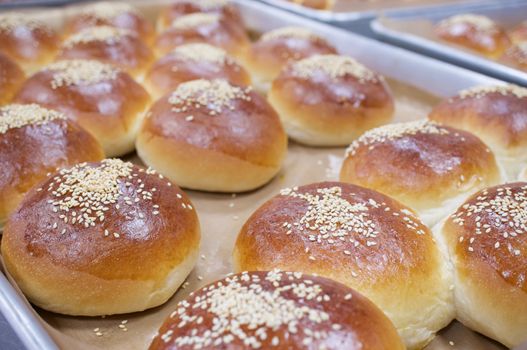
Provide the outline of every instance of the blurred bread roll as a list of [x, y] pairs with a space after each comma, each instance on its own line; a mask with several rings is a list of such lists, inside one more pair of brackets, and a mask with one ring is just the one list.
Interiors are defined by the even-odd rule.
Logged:
[[197, 259], [200, 236], [198, 218], [190, 201], [179, 188], [149, 169], [141, 168], [117, 159], [107, 159], [97, 163], [82, 163], [55, 173], [28, 194], [10, 218], [3, 232], [1, 251], [5, 266], [20, 288], [32, 303], [46, 310], [69, 315], [82, 316], [108, 315], [140, 311], [160, 305], [171, 297], [192, 269]]
[[445, 257], [441, 252], [428, 229], [410, 209], [381, 193], [354, 185], [336, 182], [323, 182], [283, 190], [256, 210], [242, 227], [235, 244], [233, 256], [235, 271], [280, 269], [318, 275], [333, 279], [356, 290], [371, 300], [391, 319], [409, 349], [420, 349], [432, 339], [437, 331], [446, 326], [454, 318], [453, 297], [451, 289], [452, 277]]
[[118, 156], [131, 152], [134, 148], [135, 138], [144, 114], [149, 106], [150, 102], [150, 97], [143, 87], [137, 83], [126, 73], [108, 64], [90, 60], [66, 60], [57, 62], [45, 67], [27, 80], [16, 96], [14, 100], [23, 103], [36, 103], [62, 112], [77, 122], [96, 137], [102, 145], [107, 156]]
[[316, 146], [340, 146], [349, 144], [367, 130], [391, 121], [394, 111], [394, 101], [389, 88], [382, 76], [372, 71], [360, 63], [349, 57], [334, 55], [315, 55], [287, 65], [273, 82], [268, 94], [268, 100], [278, 112], [290, 137], [294, 140], [304, 144]]
[[25, 75], [24, 72], [20, 66], [10, 58], [4, 54], [0, 53], [0, 105], [8, 103], [16, 93], [21, 85], [25, 79]]
[[311, 8], [318, 10], [329, 10], [334, 6], [335, 0], [287, 0], [293, 3], [301, 5], [306, 7]]
[[509, 32], [509, 36], [513, 42], [522, 42], [527, 41], [527, 20], [525, 20], [518, 25], [511, 31]]
[[513, 44], [506, 50], [504, 55], [502, 58], [503, 61], [512, 65], [520, 69], [520, 70], [527, 71], [527, 39], [523, 40], [525, 41], [520, 41]]

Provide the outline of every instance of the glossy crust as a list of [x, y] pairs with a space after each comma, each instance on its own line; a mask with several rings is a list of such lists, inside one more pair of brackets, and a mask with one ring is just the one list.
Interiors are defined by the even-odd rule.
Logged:
[[[441, 233], [446, 241], [455, 269], [455, 297], [458, 314], [457, 318], [467, 326], [512, 348], [526, 340], [527, 318], [527, 243], [525, 206], [527, 189], [527, 183], [521, 182], [492, 187], [479, 192], [467, 200], [444, 224]], [[506, 200], [509, 205], [503, 205]]]
[[[321, 275], [335, 280], [355, 289], [370, 299], [384, 311], [394, 324], [410, 349], [421, 348], [432, 339], [436, 331], [447, 325], [454, 317], [452, 293], [449, 289], [452, 282], [445, 261], [429, 231], [410, 210], [394, 200], [375, 191], [353, 185], [336, 182], [322, 182], [308, 185], [284, 192], [263, 204], [247, 221], [242, 228], [236, 241], [233, 255], [235, 271], [280, 269]], [[312, 201], [290, 193], [329, 199]], [[331, 191], [340, 190], [342, 195], [327, 194]], [[310, 210], [313, 217], [306, 219]], [[338, 229], [331, 229], [332, 225], [337, 225]]]
[[[244, 28], [229, 21], [222, 16], [218, 16], [216, 20], [195, 26], [191, 26], [184, 28], [170, 26], [159, 34], [155, 43], [155, 47], [159, 55], [167, 54], [177, 46], [184, 44], [196, 42], [201, 42], [206, 43], [223, 48], [230, 54], [238, 58], [243, 58], [246, 54], [250, 46], [250, 40]], [[201, 14], [189, 14], [178, 19], [178, 21], [189, 17], [186, 16], [195, 16]]]
[[[343, 163], [340, 174], [340, 180], [373, 189], [392, 197], [420, 212], [430, 209], [443, 207], [447, 200], [472, 193], [483, 188], [500, 182], [500, 173], [494, 155], [479, 138], [467, 132], [449, 127], [436, 125], [437, 133], [418, 131], [423, 129], [422, 125], [435, 125], [418, 121], [396, 125], [417, 125], [415, 129], [400, 134], [395, 137], [390, 137], [369, 142], [363, 142], [367, 133], [351, 146]], [[378, 130], [387, 130], [392, 126], [389, 125]]]
[[7, 104], [16, 93], [23, 82], [25, 78], [24, 72], [14, 61], [4, 54], [0, 53], [0, 105]]
[[214, 62], [203, 59], [193, 60], [187, 58], [174, 51], [157, 60], [149, 70], [145, 77], [145, 84], [153, 96], [159, 98], [173, 90], [181, 83], [198, 79], [224, 79], [235, 85], [246, 86], [251, 85], [251, 77], [245, 69], [232, 58], [228, 58], [222, 62]]
[[314, 72], [309, 78], [298, 77], [294, 72], [294, 65], [299, 62], [290, 64], [283, 69], [280, 74], [273, 82], [268, 94], [268, 100], [277, 111], [290, 137], [296, 141], [304, 144], [316, 146], [340, 146], [347, 145], [367, 130], [389, 122], [393, 118], [394, 108], [394, 102], [390, 89], [380, 75], [376, 75], [376, 81], [362, 81], [353, 75], [349, 75], [333, 78], [321, 71]]
[[235, 192], [252, 190], [265, 184], [279, 171], [287, 150], [287, 138], [278, 116], [271, 106], [257, 93], [253, 91], [248, 93], [250, 100], [234, 99], [230, 106], [217, 115], [211, 115], [209, 108], [202, 106], [192, 106], [186, 111], [177, 112], [169, 101], [170, 93], [157, 101], [151, 108], [140, 129], [136, 143], [137, 152], [143, 161], [183, 187], [200, 190], [223, 192]]
[[[391, 322], [375, 305], [357, 292], [329, 279], [289, 272], [271, 272], [244, 272], [213, 283], [195, 292], [188, 298], [178, 304], [178, 309], [173, 313], [173, 317], [168, 317], [150, 346], [150, 350], [164, 350], [223, 349], [227, 350], [278, 349], [298, 350], [302, 349], [353, 350], [392, 350], [405, 349]], [[242, 326], [246, 339], [255, 339], [252, 343], [245, 342], [234, 332], [227, 331], [220, 334], [233, 338], [227, 342], [214, 343], [219, 337], [203, 337], [204, 340], [212, 339], [212, 343], [204, 346], [181, 344], [185, 336], [189, 340], [201, 337], [206, 331], [213, 332], [223, 323], [213, 323], [213, 319], [233, 322], [224, 316], [220, 316], [210, 307], [203, 309], [195, 306], [210, 298], [211, 294], [220, 289], [222, 285], [230, 287], [254, 288], [256, 296], [240, 290], [217, 298], [220, 302], [236, 298], [255, 302], [265, 293], [275, 293], [273, 298], [258, 304], [252, 313], [236, 319], [243, 323], [249, 319], [258, 324], [258, 331]], [[288, 309], [294, 308], [300, 313], [301, 308], [312, 310], [312, 316], [324, 311], [329, 319], [320, 322], [314, 321], [315, 316], [298, 319], [287, 313], [269, 315], [270, 319], [266, 318], [269, 308], [278, 309], [277, 304], [271, 302], [277, 298], [292, 304]], [[203, 318], [202, 322], [186, 321], [184, 326], [179, 326], [187, 318], [176, 312], [186, 307], [186, 316]], [[319, 298], [325, 295], [325, 300], [319, 300], [315, 297], [307, 297], [301, 293], [308, 290], [305, 286], [312, 286], [318, 290], [309, 290]], [[293, 318], [290, 323], [283, 323], [282, 316]], [[292, 292], [279, 292], [280, 288], [292, 288]], [[276, 328], [263, 324], [262, 320], [271, 325], [277, 323]], [[318, 333], [320, 339], [307, 335]], [[245, 304], [240, 304], [239, 308], [246, 308]], [[226, 302], [225, 310], [231, 305]], [[233, 313], [239, 311], [234, 308]]]
[[125, 72], [118, 72], [116, 78], [112, 80], [105, 80], [92, 84], [79, 86], [73, 85], [64, 85], [53, 89], [52, 84], [54, 74], [52, 70], [42, 70], [31, 77], [26, 81], [16, 96], [15, 101], [22, 103], [36, 103], [62, 112], [77, 122], [96, 137], [103, 147], [107, 157], [123, 155], [130, 152], [134, 149], [134, 141], [143, 116], [150, 103], [150, 97], [144, 88], [136, 82]]
[[[2, 255], [8, 271], [31, 302], [47, 310], [64, 314], [92, 316], [134, 312], [157, 306], [165, 302], [175, 291], [187, 276], [196, 261], [200, 237], [198, 218], [187, 196], [175, 185], [168, 186], [168, 181], [135, 166], [132, 179], [120, 177], [118, 181], [121, 194], [115, 204], [107, 205], [104, 221], [97, 220], [94, 226], [65, 223], [62, 219], [63, 211], [53, 212], [54, 205], [47, 202], [56, 199], [47, 189], [57, 174], [40, 185], [41, 192], [35, 188], [29, 192], [18, 209], [10, 218], [5, 228], [2, 239]], [[134, 198], [142, 198], [139, 189], [152, 193], [152, 199], [135, 202]], [[158, 205], [157, 214], [152, 211], [152, 204]], [[104, 233], [105, 229], [112, 233], [107, 237]], [[120, 237], [113, 237], [112, 232], [117, 232]], [[89, 168], [101, 163], [90, 163]]]
[[11, 129], [0, 135], [0, 226], [4, 224], [9, 214], [14, 211], [27, 191], [36, 184], [45, 179], [48, 173], [53, 172], [58, 168], [67, 167], [81, 162], [102, 160], [104, 156], [102, 148], [95, 138], [73, 121], [57, 119], [44, 124], [32, 125]]
[[303, 36], [287, 35], [279, 36], [267, 39], [265, 35], [253, 44], [249, 53], [245, 61], [245, 66], [260, 80], [264, 82], [269, 82], [279, 75], [280, 71], [288, 62], [302, 59], [317, 54], [337, 54], [336, 49], [324, 39], [313, 33], [310, 37]]
[[[446, 19], [438, 24], [435, 29], [436, 34], [442, 39], [475, 51], [483, 55], [493, 58], [499, 58], [510, 44], [510, 40], [505, 30], [495, 23], [488, 26], [482, 26], [478, 24], [481, 20], [493, 22], [492, 20], [483, 16], [467, 15], [469, 20], [460, 20], [466, 17], [458, 16], [456, 17], [461, 19], [458, 21], [452, 21], [456, 16]], [[476, 17], [476, 22], [470, 19]]]

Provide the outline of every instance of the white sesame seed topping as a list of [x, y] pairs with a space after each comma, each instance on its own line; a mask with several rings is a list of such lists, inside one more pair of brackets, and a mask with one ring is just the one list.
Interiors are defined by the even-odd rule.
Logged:
[[76, 85], [81, 86], [95, 84], [103, 81], [116, 79], [118, 71], [120, 70], [108, 64], [93, 60], [63, 60], [51, 64], [44, 68], [44, 70], [53, 72], [53, 79], [50, 86], [54, 89], [64, 86]]
[[380, 78], [380, 76], [352, 58], [346, 56], [332, 55], [314, 55], [296, 62], [292, 66], [292, 74], [300, 78], [308, 79], [318, 72], [322, 72], [333, 79], [337, 79], [347, 76], [351, 76], [357, 78], [361, 83], [368, 82], [377, 82]]
[[439, 27], [449, 27], [453, 25], [462, 24], [472, 25], [479, 30], [487, 33], [492, 34], [500, 30], [495, 22], [491, 19], [485, 16], [473, 14], [462, 14], [460, 15], [456, 15], [443, 20], [439, 23]]
[[267, 41], [276, 39], [287, 38], [295, 38], [311, 40], [317, 40], [321, 38], [316, 35], [309, 29], [302, 27], [288, 26], [280, 28], [267, 32], [261, 36], [260, 41]]
[[0, 14], [0, 31], [5, 32], [9, 32], [19, 27], [29, 28], [30, 30], [39, 29], [39, 28], [46, 31], [50, 30], [44, 23], [33, 18], [25, 14], [17, 12], [5, 12]]
[[45, 124], [54, 120], [60, 119], [65, 120], [66, 116], [59, 112], [42, 107], [36, 104], [11, 104], [0, 108], [0, 134], [6, 133], [9, 129], [20, 128], [30, 125], [38, 125]]
[[134, 36], [133, 32], [122, 28], [117, 28], [109, 26], [96, 26], [92, 27], [86, 28], [71, 36], [64, 41], [64, 47], [69, 48], [79, 44], [85, 44], [93, 42], [103, 42], [109, 44], [115, 44], [123, 38], [129, 36]]
[[129, 4], [124, 2], [108, 2], [104, 1], [91, 4], [83, 8], [81, 14], [86, 16], [90, 16], [98, 19], [107, 20], [111, 20], [121, 15], [128, 13], [133, 14], [137, 14], [139, 13], [137, 9]]
[[196, 28], [196, 27], [209, 25], [220, 21], [220, 15], [213, 13], [194, 13], [192, 14], [185, 15], [176, 19], [171, 23], [171, 27], [180, 30], [186, 30]]
[[219, 65], [226, 65], [233, 64], [234, 60], [228, 55], [226, 51], [218, 47], [213, 46], [205, 43], [191, 43], [176, 47], [171, 53], [172, 56], [184, 59], [189, 61], [196, 62], [200, 62], [205, 61], [211, 63], [215, 63]]
[[511, 84], [506, 85], [484, 86], [479, 86], [463, 90], [459, 94], [460, 99], [471, 98], [481, 98], [489, 94], [496, 93], [506, 96], [512, 95], [518, 98], [523, 98], [527, 97], [527, 88], [526, 88]]

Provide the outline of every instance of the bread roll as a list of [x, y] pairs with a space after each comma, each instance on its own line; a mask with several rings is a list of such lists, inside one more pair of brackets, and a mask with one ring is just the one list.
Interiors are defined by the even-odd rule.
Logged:
[[514, 43], [517, 43], [527, 41], [527, 20], [526, 20], [522, 22], [515, 28], [509, 33], [509, 36]]
[[461, 91], [458, 95], [445, 100], [435, 107], [429, 115], [429, 119], [457, 128], [466, 130], [479, 136], [492, 150], [503, 165], [510, 179], [515, 179], [521, 166], [527, 161], [527, 89], [512, 85], [504, 86], [481, 86]]
[[23, 82], [25, 78], [24, 72], [19, 65], [10, 58], [4, 54], [0, 53], [0, 105], [3, 105], [9, 102], [15, 94]]
[[318, 10], [329, 10], [334, 6], [335, 0], [288, 0], [296, 4], [298, 4], [306, 7], [311, 8]]
[[171, 52], [154, 63], [145, 78], [146, 85], [153, 95], [158, 98], [167, 93], [172, 91], [181, 83], [193, 80], [202, 79], [224, 79], [235, 85], [247, 86], [251, 84], [251, 79], [247, 71], [222, 49], [217, 47], [202, 43], [194, 43], [182, 45], [177, 47]]
[[138, 154], [144, 162], [183, 187], [199, 190], [223, 192], [236, 192], [252, 190], [268, 182], [279, 170], [287, 150], [287, 139], [277, 114], [261, 95], [255, 92], [249, 87], [234, 86], [223, 80], [195, 80], [179, 85], [176, 90], [157, 101], [150, 110], [140, 130], [136, 144]]
[[436, 332], [448, 324], [454, 318], [453, 297], [451, 289], [452, 279], [445, 257], [440, 251], [428, 229], [409, 208], [378, 192], [358, 186], [336, 182], [324, 182], [282, 190], [279, 195], [264, 203], [247, 221], [242, 228], [236, 241], [233, 256], [235, 271], [280, 269], [315, 274], [333, 279], [355, 289], [374, 302], [391, 319], [409, 349], [420, 349], [433, 338]]
[[28, 79], [17, 94], [15, 100], [22, 103], [36, 103], [61, 111], [93, 134], [101, 143], [107, 156], [118, 156], [131, 152], [134, 148], [135, 138], [144, 113], [149, 106], [150, 100], [148, 93], [126, 73], [114, 67], [97, 61], [83, 60], [67, 60], [57, 62], [48, 66]]
[[73, 165], [80, 162], [89, 161], [98, 161], [104, 157], [102, 147], [90, 134], [73, 121], [67, 120], [66, 116], [56, 111], [46, 109], [34, 104], [21, 105], [17, 104], [11, 104], [0, 108], [0, 228], [4, 224], [9, 214], [14, 211], [27, 191], [33, 186], [45, 178], [49, 172], [54, 172], [57, 168]]
[[520, 69], [520, 70], [527, 71], [527, 39], [522, 42], [518, 42], [510, 46], [505, 52], [503, 59], [503, 61], [512, 65]]
[[511, 42], [505, 30], [491, 19], [485, 16], [472, 14], [462, 14], [453, 16], [439, 22], [436, 28], [436, 34], [442, 39], [475, 51], [491, 58], [499, 58]]
[[377, 128], [367, 132], [351, 144], [347, 151], [340, 173], [340, 180], [373, 189], [397, 199], [418, 212], [426, 224], [431, 226], [450, 213], [471, 194], [485, 187], [499, 183], [502, 177], [493, 153], [487, 147], [478, 137], [465, 131], [424, 120], [420, 121], [392, 124]]
[[447, 220], [442, 228], [441, 233], [447, 244], [455, 270], [455, 299], [457, 311], [457, 319], [469, 327], [512, 348], [527, 340], [527, 281], [525, 277], [527, 269], [527, 182], [517, 182], [484, 189], [471, 197]]
[[340, 146], [349, 144], [365, 131], [388, 122], [392, 119], [394, 111], [394, 102], [390, 91], [382, 76], [370, 70], [350, 57], [331, 55], [316, 55], [287, 65], [273, 82], [268, 95], [269, 101], [278, 112], [290, 137], [296, 141], [304, 144], [318, 146]]
[[6, 268], [24, 293], [32, 303], [46, 310], [69, 315], [86, 316], [107, 315], [140, 311], [160, 305], [170, 298], [192, 269], [197, 259], [200, 236], [198, 218], [190, 201], [180, 189], [150, 169], [144, 169], [117, 159], [107, 159], [97, 163], [82, 163], [55, 173], [38, 187], [31, 190], [18, 208], [10, 217], [3, 234], [1, 250]]
[[336, 282], [324, 278], [306, 275], [296, 272], [283, 272], [277, 270], [268, 272], [244, 272], [213, 283], [197, 291], [177, 305], [176, 310], [167, 318], [150, 346], [150, 350], [170, 349], [175, 350], [183, 349], [194, 350], [230, 349], [247, 350], [257, 349], [298, 350], [302, 349], [351, 350], [398, 350], [404, 347], [393, 326], [383, 313], [372, 303], [358, 293]]
[[178, 46], [184, 44], [198, 42], [206, 43], [223, 48], [232, 55], [238, 58], [242, 58], [245, 56], [250, 44], [249, 38], [243, 27], [231, 22], [227, 19], [219, 14], [211, 13], [193, 13], [175, 19], [168, 28], [159, 34], [156, 40], [155, 47], [160, 55], [166, 54]]
[[94, 27], [88, 27], [71, 36], [64, 41], [58, 56], [59, 60], [83, 59], [98, 60], [102, 62], [114, 65], [126, 71], [136, 77], [140, 77], [149, 67], [154, 60], [154, 56], [149, 47], [145, 44], [130, 30], [108, 26], [98, 26]]

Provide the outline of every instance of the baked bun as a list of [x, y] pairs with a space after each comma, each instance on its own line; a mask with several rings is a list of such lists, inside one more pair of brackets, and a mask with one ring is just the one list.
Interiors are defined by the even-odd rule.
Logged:
[[156, 40], [155, 46], [159, 54], [166, 54], [179, 45], [195, 42], [201, 42], [206, 43], [223, 48], [233, 56], [240, 58], [244, 57], [250, 45], [250, 41], [248, 36], [244, 29], [219, 14], [211, 13], [195, 13], [180, 17], [174, 20], [168, 28], [159, 34]]
[[509, 36], [512, 41], [516, 43], [521, 42], [527, 41], [527, 20], [525, 20], [516, 27], [516, 28], [509, 32]]
[[258, 80], [265, 83], [272, 81], [280, 72], [283, 67], [290, 61], [296, 61], [317, 54], [337, 54], [336, 49], [324, 39], [306, 28], [298, 27], [283, 27], [263, 34], [258, 41], [253, 44], [246, 60], [245, 65]]
[[476, 51], [481, 54], [493, 58], [497, 58], [501, 56], [510, 43], [510, 40], [505, 30], [491, 19], [485, 16], [473, 14], [462, 14], [453, 16], [439, 22], [436, 27], [436, 34], [442, 39], [470, 49]]
[[32, 104], [25, 105], [11, 104], [0, 108], [0, 227], [4, 224], [9, 214], [15, 210], [25, 194], [31, 187], [45, 178], [49, 172], [54, 172], [57, 168], [70, 166], [80, 162], [101, 160], [104, 156], [101, 146], [91, 135], [74, 122], [69, 120], [61, 113]]
[[295, 350], [305, 349], [348, 350], [392, 350], [405, 349], [392, 324], [372, 302], [346, 286], [325, 278], [303, 275], [297, 272], [283, 272], [276, 270], [268, 272], [245, 272], [227, 277], [198, 290], [186, 299], [178, 303], [176, 310], [167, 318], [150, 346], [150, 350], [175, 349], [195, 350], [231, 349], [244, 350], [260, 349]]
[[107, 315], [140, 311], [160, 305], [170, 298], [192, 269], [197, 259], [200, 233], [197, 215], [187, 196], [177, 187], [150, 169], [144, 169], [117, 159], [107, 159], [97, 163], [82, 163], [55, 173], [37, 188], [32, 189], [9, 219], [3, 234], [1, 250], [6, 268], [30, 301], [43, 309], [64, 314], [82, 316]]
[[322, 146], [334, 146], [347, 145], [367, 130], [391, 121], [394, 111], [394, 102], [390, 91], [382, 76], [370, 70], [350, 57], [334, 55], [315, 55], [287, 65], [273, 82], [268, 95], [269, 101], [278, 112], [290, 137], [296, 141], [309, 145]]
[[234, 86], [223, 80], [196, 80], [178, 85], [176, 90], [157, 101], [152, 107], [142, 125], [136, 143], [136, 148], [139, 156], [144, 162], [183, 187], [199, 190], [223, 192], [236, 192], [252, 190], [268, 182], [279, 171], [287, 149], [287, 138], [277, 114], [261, 95], [255, 92], [249, 87]]
[[124, 2], [115, 2], [104, 1], [93, 3], [83, 7], [77, 14], [71, 16], [67, 21], [65, 31], [71, 33], [76, 33], [83, 29], [96, 26], [110, 26], [129, 30], [146, 42], [150, 42], [154, 39], [155, 33], [154, 27], [135, 7], [128, 3]]
[[0, 105], [6, 104], [10, 101], [17, 91], [23, 82], [25, 78], [24, 72], [17, 63], [16, 63], [10, 58], [4, 54], [0, 53]]
[[126, 154], [134, 149], [134, 141], [144, 113], [149, 106], [150, 100], [148, 93], [126, 73], [112, 66], [97, 61], [81, 60], [67, 60], [57, 62], [48, 66], [28, 79], [17, 94], [15, 100], [22, 103], [37, 103], [62, 112], [92, 133], [101, 143], [107, 156], [117, 156]]
[[162, 10], [158, 19], [158, 29], [164, 29], [169, 26], [175, 20], [185, 15], [196, 13], [209, 13], [218, 14], [226, 18], [230, 23], [238, 25], [242, 28], [244, 26], [242, 17], [238, 9], [228, 0], [202, 0], [198, 1], [192, 0], [172, 0], [170, 6]]
[[323, 182], [283, 190], [275, 197], [263, 204], [245, 223], [236, 241], [233, 255], [235, 271], [281, 269], [320, 275], [336, 280], [362, 293], [380, 307], [391, 320], [410, 349], [421, 348], [433, 338], [435, 332], [447, 325], [454, 317], [452, 294], [450, 288], [452, 281], [445, 258], [441, 253], [428, 229], [409, 208], [378, 192], [358, 186], [336, 182]]
[[510, 46], [505, 52], [503, 57], [503, 61], [517, 67], [523, 71], [527, 71], [527, 39], [522, 42], [518, 42]]
[[335, 0], [288, 0], [291, 2], [298, 4], [302, 6], [319, 10], [330, 10], [334, 5]]
[[5, 12], [0, 14], [0, 51], [9, 56], [29, 72], [36, 70], [41, 65], [47, 63], [53, 59], [56, 53], [60, 40], [57, 34], [45, 24], [31, 17], [26, 14], [14, 12]]
[[202, 79], [224, 79], [235, 85], [248, 86], [251, 82], [251, 78], [247, 71], [222, 49], [217, 47], [202, 43], [193, 43], [176, 47], [174, 50], [154, 63], [148, 72], [145, 78], [145, 83], [150, 92], [155, 96], [159, 97], [173, 90], [181, 83], [193, 80]]
[[504, 165], [507, 173], [511, 178], [515, 178], [521, 165], [527, 161], [527, 88], [511, 85], [504, 86], [481, 86], [461, 91], [458, 95], [445, 100], [433, 109], [428, 118], [440, 123], [471, 132], [480, 137], [492, 150]]
[[154, 56], [150, 48], [143, 43], [134, 33], [126, 29], [117, 28], [109, 26], [97, 26], [83, 29], [65, 40], [58, 55], [58, 59], [62, 60], [71, 59], [86, 59], [97, 60], [114, 65], [126, 71], [134, 76], [139, 76], [145, 72], [154, 60]]
[[501, 176], [494, 155], [478, 137], [467, 132], [424, 120], [401, 123], [387, 125], [368, 131], [349, 146], [340, 173], [340, 180], [376, 190], [394, 198], [417, 211], [427, 225], [432, 225], [453, 211], [469, 195], [485, 187], [499, 183]]
[[471, 197], [444, 223], [441, 234], [448, 247], [455, 270], [455, 299], [457, 311], [457, 319], [469, 327], [512, 348], [527, 340], [527, 281], [525, 277], [527, 269], [527, 182], [517, 182], [484, 189]]

